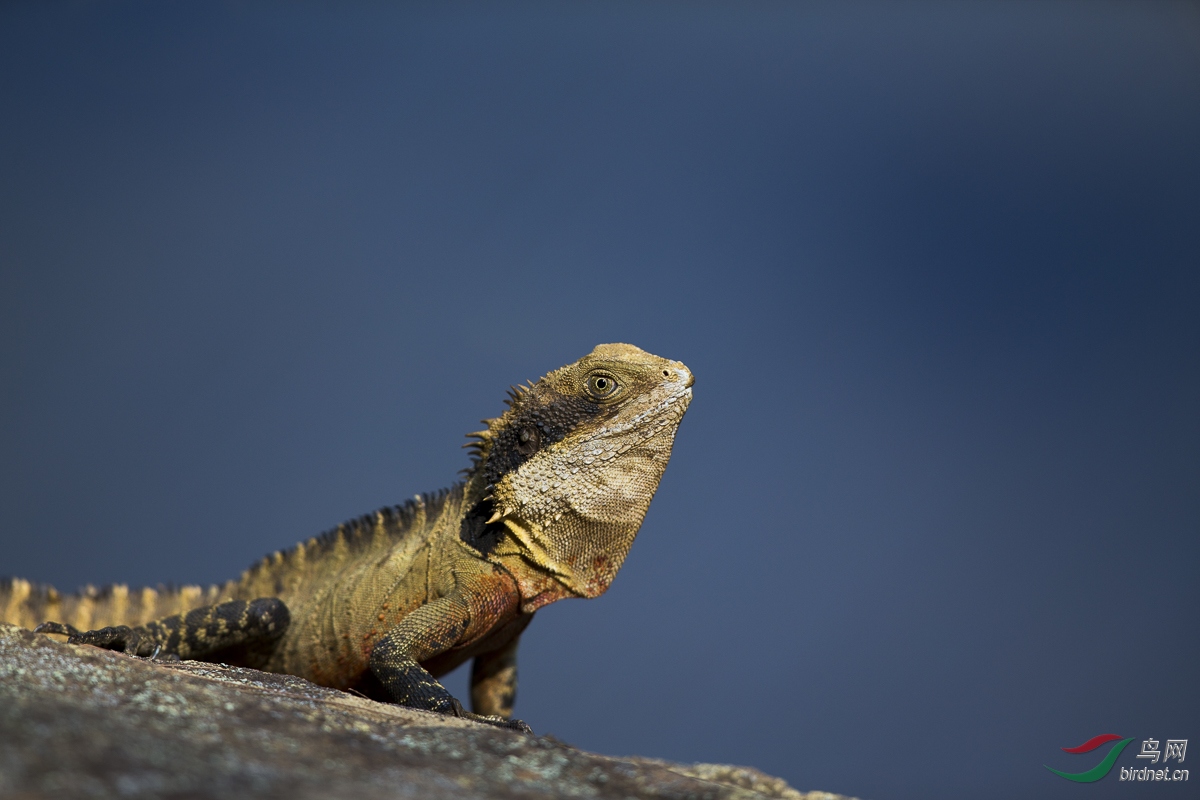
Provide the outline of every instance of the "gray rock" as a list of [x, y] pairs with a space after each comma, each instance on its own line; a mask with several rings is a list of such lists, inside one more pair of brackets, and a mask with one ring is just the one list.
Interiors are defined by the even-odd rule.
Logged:
[[749, 768], [707, 764], [684, 765], [643, 758], [613, 758], [583, 752], [548, 737], [532, 737], [473, 722], [371, 701], [292, 677], [198, 662], [153, 662], [87, 646], [73, 646], [0, 623], [0, 797], [111, 798], [334, 798], [622, 798], [846, 800], [823, 792], [799, 793], [780, 780]]

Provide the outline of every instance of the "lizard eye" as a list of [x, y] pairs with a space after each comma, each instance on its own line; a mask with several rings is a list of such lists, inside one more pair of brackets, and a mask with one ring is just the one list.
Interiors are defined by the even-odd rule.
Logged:
[[586, 390], [591, 397], [596, 400], [606, 400], [610, 399], [617, 394], [619, 387], [618, 383], [611, 375], [604, 373], [594, 373], [587, 378], [586, 385]]

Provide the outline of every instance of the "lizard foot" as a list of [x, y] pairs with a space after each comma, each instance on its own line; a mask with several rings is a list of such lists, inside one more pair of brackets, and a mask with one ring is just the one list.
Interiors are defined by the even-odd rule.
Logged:
[[34, 629], [34, 633], [54, 633], [68, 635], [68, 644], [86, 644], [112, 650], [121, 650], [128, 655], [136, 655], [142, 639], [142, 632], [128, 626], [117, 626], [82, 632], [72, 626], [54, 622], [46, 622], [39, 625]]
[[452, 709], [448, 713], [459, 718], [471, 720], [507, 730], [511, 730], [530, 735], [534, 735], [532, 729], [523, 720], [506, 718], [496, 715], [482, 715], [468, 712], [457, 699], [451, 698]]
[[516, 731], [528, 735], [534, 735], [533, 731], [529, 725], [520, 719], [510, 718], [507, 719], [496, 715], [479, 715], [472, 713], [467, 713], [465, 718], [504, 729]]
[[66, 624], [55, 622], [43, 622], [34, 628], [33, 633], [50, 633], [71, 636], [77, 636], [80, 632], [72, 626]]

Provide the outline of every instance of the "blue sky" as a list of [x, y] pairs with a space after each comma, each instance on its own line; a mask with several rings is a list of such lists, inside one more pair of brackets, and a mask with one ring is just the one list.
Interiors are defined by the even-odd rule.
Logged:
[[[1076, 789], [1042, 768], [1085, 769], [1059, 750], [1103, 732], [1162, 739], [1198, 736], [1200, 456], [1200, 12], [1186, 4], [404, 4], [155, 4], [5, 4], [0, 14], [0, 502], [6, 524], [0, 571], [71, 589], [86, 583], [214, 582], [233, 576], [258, 557], [365, 512], [450, 483], [468, 462], [463, 435], [500, 410], [505, 388], [580, 357], [598, 342], [627, 341], [690, 366], [698, 380], [670, 468], [622, 573], [604, 597], [545, 608], [523, 638], [518, 713], [537, 730], [596, 751], [754, 765], [796, 785], [867, 797], [1060, 797]], [[1088, 797], [1125, 796], [1113, 776], [1087, 788]]]

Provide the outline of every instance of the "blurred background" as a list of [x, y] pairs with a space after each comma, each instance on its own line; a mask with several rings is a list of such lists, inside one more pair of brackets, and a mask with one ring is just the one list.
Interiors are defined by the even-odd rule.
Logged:
[[[1200, 315], [1200, 11], [1195, 3], [188, 3], [112, 2], [0, 5], [0, 572], [58, 585], [224, 581], [261, 556], [373, 509], [451, 484], [468, 461], [463, 435], [501, 410], [505, 388], [578, 358], [599, 342], [624, 341], [687, 364], [698, 378], [671, 465], [624, 569], [605, 597], [546, 608], [524, 636], [517, 713], [537, 730], [597, 752], [755, 765], [794, 784], [870, 798], [1129, 797], [1115, 772], [1096, 785], [1068, 783], [1043, 767], [1084, 772], [1101, 758], [1060, 751], [1104, 732], [1138, 738], [1117, 763], [1135, 768], [1139, 740], [1200, 737]], [[1185, 797], [1188, 785], [1156, 785], [1154, 796]]]

